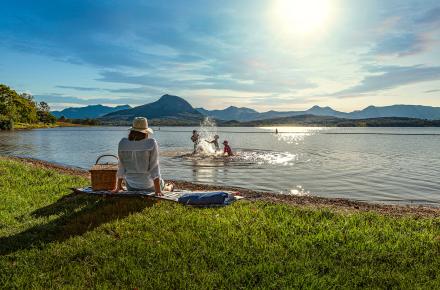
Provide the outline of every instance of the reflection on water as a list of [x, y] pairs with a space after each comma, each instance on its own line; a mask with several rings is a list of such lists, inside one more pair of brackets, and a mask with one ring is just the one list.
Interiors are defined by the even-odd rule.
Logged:
[[[204, 149], [196, 155], [192, 155], [191, 128], [163, 128], [154, 135], [160, 146], [162, 175], [166, 179], [179, 179], [203, 183], [244, 187], [259, 190], [265, 190], [299, 196], [308, 194], [331, 197], [340, 197], [379, 202], [429, 203], [440, 204], [440, 128], [278, 128], [278, 135], [273, 128], [217, 128], [208, 124], [201, 130], [203, 138], [210, 139], [215, 134], [220, 135], [220, 142], [227, 138], [236, 156], [224, 157]], [[90, 169], [99, 154], [116, 154], [118, 141], [127, 135], [127, 128], [117, 127], [89, 127], [85, 128], [65, 128], [7, 132], [0, 132], [0, 154], [21, 155]]]
[[186, 151], [170, 151], [172, 150], [162, 151], [161, 156], [176, 158], [180, 162], [187, 160], [191, 160], [198, 166], [207, 166], [222, 167], [230, 165], [242, 166], [243, 165], [281, 165], [288, 166], [293, 164], [297, 156], [294, 154], [287, 152], [276, 152], [260, 150], [244, 149], [239, 148], [235, 151], [233, 156], [225, 156], [222, 151], [212, 152], [197, 152], [196, 154]]
[[249, 162], [252, 164], [265, 165], [274, 165], [287, 166], [291, 166], [295, 160], [297, 156], [294, 154], [287, 152], [274, 152], [259, 150], [243, 150], [237, 154], [236, 159]]
[[307, 191], [302, 188], [303, 187], [299, 185], [295, 188], [297, 189], [292, 189], [288, 192], [281, 192], [282, 194], [298, 196], [306, 196], [310, 194], [311, 193]]
[[193, 179], [192, 181], [198, 183], [204, 183], [223, 184], [222, 180], [228, 180], [228, 165], [226, 159], [223, 163], [219, 160], [215, 163], [205, 163], [200, 160], [191, 160], [192, 173]]
[[[279, 141], [284, 142], [288, 144], [292, 144], [299, 145], [299, 143], [303, 141], [305, 137], [318, 133], [323, 130], [325, 130], [325, 128], [319, 127], [294, 127], [296, 128], [288, 127], [284, 127], [280, 128], [277, 128], [278, 133], [275, 134]], [[269, 127], [262, 127], [262, 129], [270, 131], [273, 131], [273, 128]]]

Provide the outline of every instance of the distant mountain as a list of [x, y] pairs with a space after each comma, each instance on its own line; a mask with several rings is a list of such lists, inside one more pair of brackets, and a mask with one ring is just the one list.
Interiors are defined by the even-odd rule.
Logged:
[[[314, 106], [308, 110], [302, 111], [270, 111], [260, 113], [254, 110], [247, 108], [237, 108], [235, 106], [233, 111], [230, 107], [223, 110], [215, 110], [211, 111], [200, 108], [197, 110], [206, 116], [209, 116], [219, 120], [230, 121], [234, 120], [242, 122], [280, 118], [306, 115], [327, 116], [350, 119], [359, 119], [374, 118], [391, 117], [414, 118], [432, 120], [440, 120], [440, 108], [438, 107], [423, 106], [417, 105], [391, 105], [393, 106], [378, 107], [370, 106], [362, 110], [355, 111], [348, 113], [337, 111], [329, 107]], [[232, 110], [233, 114], [230, 113]]]
[[128, 105], [123, 105], [114, 107], [104, 106], [99, 104], [97, 105], [90, 105], [85, 107], [71, 108], [67, 108], [61, 111], [52, 111], [52, 113], [55, 117], [59, 118], [63, 116], [70, 119], [93, 119], [98, 118], [112, 112], [129, 109], [132, 108]]
[[307, 110], [303, 111], [287, 111], [283, 112], [277, 111], [270, 111], [262, 113], [260, 113], [258, 117], [253, 120], [259, 120], [277, 118], [289, 117], [306, 115], [325, 116], [329, 116], [341, 118], [345, 118], [347, 117], [347, 113], [336, 111], [329, 107], [321, 107], [316, 105], [311, 108]]
[[239, 108], [234, 106], [231, 106], [223, 110], [213, 110], [209, 111], [202, 108], [195, 109], [204, 115], [215, 119], [226, 120], [234, 120], [243, 121], [254, 120], [258, 117], [260, 113], [252, 109], [243, 107]]
[[393, 105], [391, 106], [386, 106], [382, 107], [370, 106], [364, 109], [359, 111], [355, 111], [349, 114], [350, 118], [356, 119], [367, 118], [392, 117], [402, 117], [423, 119], [434, 120], [440, 120], [440, 108], [436, 107], [416, 105]]
[[305, 115], [297, 115], [299, 116], [285, 117], [261, 120], [257, 120], [244, 122], [232, 121], [225, 121], [219, 122], [220, 126], [258, 127], [265, 126], [312, 126], [335, 127], [440, 127], [440, 120], [429, 120], [413, 118], [395, 117], [368, 118], [362, 119], [350, 119], [327, 116]]
[[340, 117], [347, 117], [347, 113], [340, 112], [336, 111], [329, 107], [325, 107], [315, 106], [305, 111], [273, 111], [273, 110], [261, 113], [249, 108], [243, 107], [239, 108], [232, 106], [222, 110], [214, 110], [210, 111], [202, 108], [197, 108], [197, 110], [206, 116], [211, 117], [215, 119], [229, 121], [229, 120], [244, 121], [248, 121], [278, 118], [305, 115], [327, 116]]
[[169, 119], [192, 120], [202, 120], [204, 116], [190, 105], [187, 101], [180, 97], [166, 94], [161, 97], [158, 101], [129, 109], [110, 113], [100, 118], [100, 120], [104, 122], [121, 121], [130, 121], [134, 119], [134, 117], [147, 117], [150, 119]]
[[324, 107], [321, 107], [316, 105], [311, 108], [305, 111], [306, 114], [309, 114], [319, 116], [331, 116], [341, 118], [348, 117], [349, 114], [348, 114], [344, 112], [337, 111], [328, 106]]

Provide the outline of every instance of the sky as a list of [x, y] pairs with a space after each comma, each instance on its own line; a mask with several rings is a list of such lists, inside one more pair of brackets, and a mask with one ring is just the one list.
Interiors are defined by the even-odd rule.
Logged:
[[53, 109], [100, 104], [113, 106], [122, 104], [139, 105], [154, 101], [166, 93], [183, 97], [195, 107], [210, 109], [222, 109], [229, 106], [250, 107], [259, 111], [278, 110], [303, 110], [315, 105], [328, 106], [343, 111], [357, 110], [371, 105], [416, 104], [440, 107], [440, 2], [433, 0], [227, 0], [218, 1], [198, 0], [173, 1], [136, 0], [16, 0], [3, 2], [0, 20], [0, 81], [18, 91], [32, 94], [38, 100], [47, 101]]

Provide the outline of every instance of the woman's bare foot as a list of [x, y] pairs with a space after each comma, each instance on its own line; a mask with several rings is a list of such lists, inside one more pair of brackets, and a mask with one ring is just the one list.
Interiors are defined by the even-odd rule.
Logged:
[[120, 190], [122, 189], [116, 188], [110, 191], [112, 192], [110, 193], [114, 194], [119, 193], [119, 192], [123, 190]]

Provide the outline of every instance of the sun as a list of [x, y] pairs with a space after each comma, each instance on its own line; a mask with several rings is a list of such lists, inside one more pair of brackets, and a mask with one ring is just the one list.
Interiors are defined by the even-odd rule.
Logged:
[[280, 30], [285, 32], [305, 35], [314, 33], [324, 29], [329, 22], [332, 15], [332, 0], [275, 0], [274, 5], [273, 16]]

